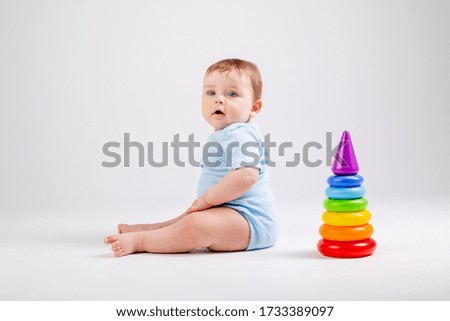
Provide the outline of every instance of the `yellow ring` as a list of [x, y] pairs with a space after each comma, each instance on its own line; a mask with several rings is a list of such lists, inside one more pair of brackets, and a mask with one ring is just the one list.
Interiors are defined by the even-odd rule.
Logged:
[[325, 224], [336, 226], [355, 226], [367, 224], [370, 220], [371, 214], [367, 209], [362, 211], [354, 212], [333, 212], [325, 211], [322, 215], [322, 219]]
[[356, 226], [335, 226], [324, 224], [320, 228], [319, 233], [324, 239], [336, 241], [356, 241], [363, 240], [367, 239], [371, 237], [373, 233], [373, 228], [371, 224], [360, 225]]

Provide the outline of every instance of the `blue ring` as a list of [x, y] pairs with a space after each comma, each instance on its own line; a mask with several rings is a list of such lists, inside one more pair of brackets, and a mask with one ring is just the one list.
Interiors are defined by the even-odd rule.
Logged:
[[364, 182], [364, 178], [360, 175], [348, 175], [344, 176], [332, 175], [334, 176], [330, 176], [327, 180], [327, 183], [332, 187], [355, 187], [359, 186]]
[[348, 188], [342, 187], [328, 187], [325, 191], [326, 196], [331, 199], [336, 199], [340, 200], [349, 199], [353, 199], [362, 198], [365, 194], [366, 190], [365, 190], [364, 186], [359, 186], [357, 187], [352, 187]]

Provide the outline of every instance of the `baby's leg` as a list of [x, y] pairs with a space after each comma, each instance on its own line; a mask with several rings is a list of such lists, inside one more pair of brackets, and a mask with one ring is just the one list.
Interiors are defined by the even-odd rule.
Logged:
[[105, 237], [105, 243], [110, 244], [116, 257], [122, 256], [136, 252], [167, 253], [179, 253], [188, 252], [196, 248], [207, 248], [217, 251], [234, 251], [245, 250], [249, 244], [250, 236], [250, 232], [248, 222], [243, 216], [234, 210], [226, 207], [216, 207], [204, 211], [192, 213], [185, 216], [177, 222], [173, 224], [163, 228], [151, 231], [147, 231], [135, 232]]
[[180, 215], [180, 216], [165, 222], [150, 224], [135, 224], [131, 225], [127, 224], [119, 224], [117, 228], [118, 228], [118, 230], [119, 234], [126, 233], [145, 231], [150, 231], [166, 227], [175, 223], [182, 219], [186, 214], [185, 214]]

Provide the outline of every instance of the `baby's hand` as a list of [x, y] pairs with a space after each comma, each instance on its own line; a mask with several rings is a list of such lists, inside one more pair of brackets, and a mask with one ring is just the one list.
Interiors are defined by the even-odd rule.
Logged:
[[208, 203], [202, 195], [196, 199], [190, 207], [185, 213], [185, 214], [189, 214], [194, 212], [201, 211], [208, 209], [212, 207], [212, 205]]

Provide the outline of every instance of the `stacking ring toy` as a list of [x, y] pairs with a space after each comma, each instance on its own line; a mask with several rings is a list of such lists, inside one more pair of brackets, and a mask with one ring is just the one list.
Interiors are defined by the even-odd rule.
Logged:
[[376, 247], [376, 242], [371, 238], [365, 240], [345, 242], [333, 241], [322, 239], [318, 242], [317, 247], [320, 253], [324, 255], [324, 256], [340, 258], [355, 258], [369, 256], [375, 251]]
[[334, 212], [354, 212], [363, 210], [367, 207], [368, 203], [367, 199], [363, 198], [354, 199], [346, 200], [339, 200], [328, 198], [323, 202], [323, 205], [327, 211]]
[[367, 209], [362, 211], [354, 212], [335, 212], [325, 211], [322, 215], [322, 219], [325, 224], [335, 226], [355, 226], [368, 224], [371, 218], [371, 214]]
[[324, 224], [320, 227], [319, 232], [322, 237], [327, 240], [340, 241], [352, 241], [363, 240], [367, 239], [371, 237], [373, 233], [373, 228], [371, 224], [367, 224], [358, 226], [335, 226]]
[[364, 178], [360, 175], [352, 175], [342, 176], [335, 175], [328, 177], [327, 184], [333, 187], [355, 187], [359, 186], [364, 182]]
[[359, 186], [357, 187], [328, 187], [325, 191], [325, 193], [328, 198], [335, 199], [353, 199], [362, 198], [364, 195], [366, 190], [363, 186]]

